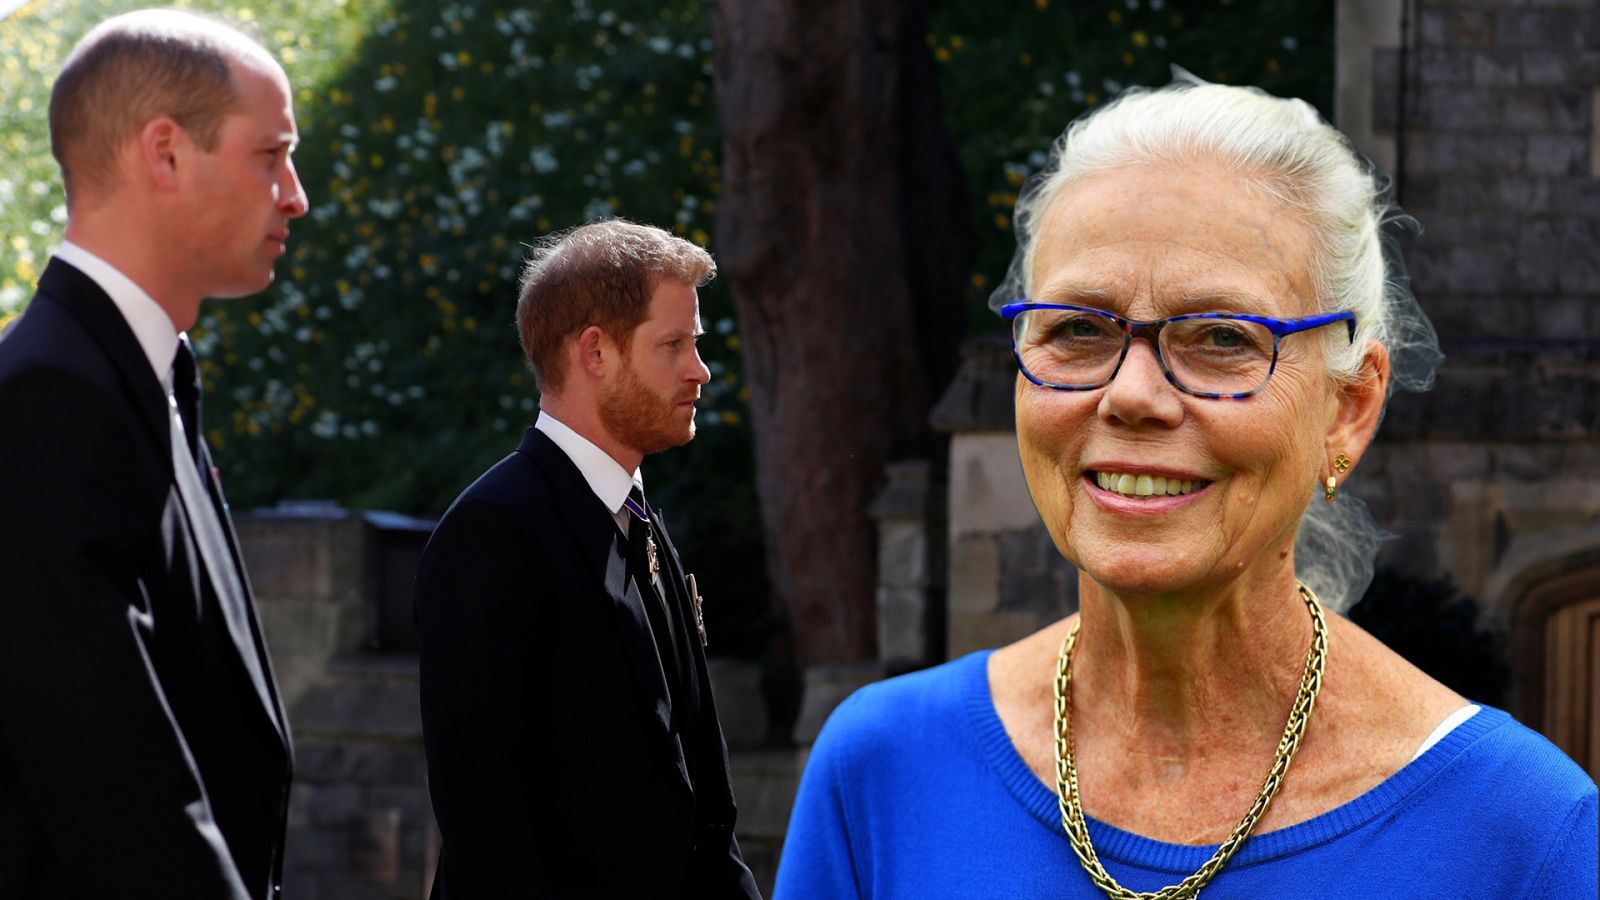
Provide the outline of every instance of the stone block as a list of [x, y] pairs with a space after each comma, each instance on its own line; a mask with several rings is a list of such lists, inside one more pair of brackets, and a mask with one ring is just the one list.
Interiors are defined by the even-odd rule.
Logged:
[[964, 433], [954, 436], [951, 445], [949, 511], [951, 538], [976, 533], [987, 533], [1031, 527], [1038, 519], [1019, 460], [1016, 435], [1012, 433]]
[[1077, 572], [1061, 555], [1044, 528], [1040, 526], [1029, 531], [999, 535], [1000, 566], [999, 610], [1034, 615], [1042, 625], [1075, 611], [1077, 607]]
[[[1442, 291], [1457, 295], [1502, 294], [1517, 288], [1514, 249], [1505, 246], [1461, 245], [1445, 245], [1441, 246], [1421, 245], [1412, 256], [1414, 281], [1419, 295]], [[1489, 319], [1481, 324], [1503, 329], [1510, 323], [1525, 317], [1516, 314], [1514, 310], [1494, 309]], [[1475, 303], [1472, 312], [1483, 311], [1483, 303]], [[1484, 332], [1474, 329], [1467, 332], [1480, 337]], [[1435, 313], [1435, 307], [1430, 307], [1430, 313]]]
[[1572, 9], [1507, 9], [1498, 13], [1497, 21], [1492, 28], [1492, 41], [1502, 47], [1515, 48], [1526, 48], [1531, 51], [1555, 54], [1565, 51], [1585, 50], [1594, 17], [1592, 12]]
[[978, 650], [1008, 645], [1038, 630], [1049, 622], [1041, 622], [1038, 616], [1025, 613], [996, 611], [982, 614], [960, 613], [952, 612], [950, 619], [950, 632], [948, 651], [952, 659]]
[[1440, 129], [1485, 131], [1496, 128], [1501, 124], [1503, 116], [1504, 92], [1494, 88], [1472, 87], [1435, 87], [1418, 96], [1415, 120], [1417, 124], [1433, 126]]
[[922, 519], [910, 520], [880, 520], [879, 526], [878, 581], [880, 585], [899, 587], [923, 587], [931, 582], [929, 534], [926, 523]]
[[1477, 85], [1489, 87], [1512, 87], [1521, 84], [1521, 57], [1513, 53], [1493, 50], [1481, 50], [1470, 54], [1471, 82]]
[[1550, 91], [1541, 88], [1507, 92], [1502, 109], [1504, 125], [1508, 128], [1524, 132], [1551, 131], [1555, 126], [1554, 102]]
[[[1416, 49], [1409, 62], [1418, 81], [1427, 88], [1436, 85], [1462, 85], [1474, 82], [1475, 59], [1479, 52], [1462, 46], [1428, 46]], [[1390, 84], [1397, 83], [1398, 61], [1398, 50], [1386, 49], [1394, 60], [1386, 74], [1392, 77]]]
[[359, 517], [335, 507], [318, 506], [295, 512], [299, 507], [242, 512], [235, 519], [241, 546], [257, 600], [264, 605], [295, 600], [333, 603], [359, 601], [364, 577], [366, 527]]
[[1496, 43], [1496, 21], [1493, 13], [1487, 10], [1452, 8], [1422, 8], [1417, 11], [1417, 22], [1419, 43], [1424, 46], [1489, 47]]
[[362, 810], [351, 815], [347, 823], [347, 854], [351, 873], [367, 883], [382, 886], [393, 885], [399, 878], [401, 869], [400, 852], [400, 835], [403, 813], [401, 809], [380, 807]]
[[803, 674], [804, 682], [801, 711], [794, 728], [793, 739], [797, 744], [808, 745], [812, 743], [829, 715], [837, 705], [859, 688], [882, 679], [887, 673], [882, 663], [874, 661], [820, 663], [806, 667]]
[[1520, 222], [1502, 211], [1479, 211], [1465, 212], [1441, 211], [1429, 215], [1426, 224], [1429, 239], [1445, 243], [1461, 244], [1515, 242], [1520, 235]]
[[316, 783], [358, 782], [370, 783], [423, 784], [426, 778], [425, 756], [420, 742], [354, 741], [296, 735], [296, 779]]
[[971, 535], [952, 540], [949, 604], [951, 614], [962, 613], [980, 615], [999, 609], [998, 587], [1000, 575], [999, 537], [993, 535]]
[[351, 681], [314, 684], [290, 710], [290, 719], [296, 733], [306, 736], [333, 735], [415, 739], [421, 736], [420, 703], [415, 682]]
[[397, 829], [400, 825], [413, 826], [432, 815], [431, 801], [424, 783], [420, 782], [413, 784], [373, 784], [367, 787], [363, 808], [387, 814], [390, 810], [398, 815]]
[[1438, 136], [1437, 161], [1440, 173], [1453, 171], [1467, 173], [1481, 173], [1499, 175], [1523, 171], [1526, 141], [1522, 135], [1501, 133], [1468, 135], [1445, 133]]
[[1564, 242], [1556, 248], [1560, 254], [1557, 275], [1557, 286], [1561, 291], [1587, 295], [1591, 297], [1600, 296], [1600, 251], [1594, 243]]
[[1567, 340], [1585, 337], [1589, 301], [1575, 296], [1553, 297], [1540, 306], [1534, 320], [1536, 336]]
[[1551, 189], [1551, 212], [1593, 218], [1600, 214], [1600, 176], [1595, 177], [1571, 177], [1550, 179]]
[[363, 802], [362, 787], [354, 784], [337, 784], [312, 787], [307, 793], [309, 818], [312, 825], [320, 827], [343, 827], [351, 815], [361, 810]]
[[[1590, 133], [1595, 121], [1596, 95], [1600, 88], [1592, 85], [1590, 89], [1574, 88], [1553, 91], [1552, 118], [1550, 130], [1570, 132], [1581, 134]], [[1596, 81], [1600, 81], [1599, 74]]]
[[920, 666], [930, 662], [930, 598], [925, 589], [880, 586], [876, 592], [878, 659], [892, 664]]
[[742, 845], [747, 838], [781, 842], [786, 832], [805, 757], [804, 751], [795, 749], [781, 750], [741, 751], [730, 754], [730, 774], [738, 807], [737, 833]]
[[1563, 133], [1535, 133], [1527, 135], [1527, 171], [1536, 175], [1579, 176], [1587, 174], [1589, 167], [1589, 141], [1586, 136]]
[[345, 863], [344, 854], [344, 830], [342, 820], [337, 828], [290, 827], [286, 835], [285, 856], [285, 872], [319, 872], [343, 867]]
[[1582, 55], [1569, 52], [1558, 52], [1547, 49], [1525, 51], [1521, 56], [1522, 83], [1527, 86], [1543, 86], [1568, 87], [1583, 83], [1578, 79], [1585, 62]]
[[758, 663], [722, 657], [708, 657], [707, 664], [718, 715], [729, 748], [756, 747], [766, 742], [770, 727], [765, 698], [762, 688], [762, 669]]

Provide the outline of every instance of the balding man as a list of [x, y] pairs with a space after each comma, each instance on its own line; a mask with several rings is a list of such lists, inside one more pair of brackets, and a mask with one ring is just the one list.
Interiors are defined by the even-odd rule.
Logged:
[[288, 728], [227, 511], [200, 424], [195, 361], [182, 333], [195, 323], [203, 298], [254, 294], [269, 285], [292, 220], [306, 212], [306, 200], [289, 157], [298, 137], [286, 75], [267, 51], [230, 24], [165, 9], [119, 16], [92, 30], [73, 51], [52, 91], [49, 130], [68, 194], [67, 238], [45, 270], [33, 302], [0, 344], [0, 609], [0, 898], [154, 898], [274, 898], [279, 890], [292, 755]]

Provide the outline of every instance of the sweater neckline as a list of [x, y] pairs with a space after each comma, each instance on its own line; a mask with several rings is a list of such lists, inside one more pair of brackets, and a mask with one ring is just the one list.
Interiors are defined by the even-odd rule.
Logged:
[[[1431, 748], [1372, 789], [1346, 803], [1306, 821], [1250, 837], [1228, 864], [1231, 869], [1271, 862], [1330, 842], [1406, 803], [1436, 775], [1454, 763], [1469, 746], [1510, 719], [1506, 712], [1484, 705], [1478, 712], [1449, 733]], [[988, 662], [992, 649], [970, 654], [961, 660], [960, 682], [966, 716], [982, 756], [1019, 804], [1065, 842], [1061, 829], [1058, 801], [1054, 791], [1039, 781], [1015, 749], [999, 717], [988, 685]], [[1163, 842], [1132, 833], [1086, 816], [1087, 825], [1098, 855], [1128, 865], [1180, 875], [1192, 873], [1215, 853], [1218, 845], [1183, 845]]]

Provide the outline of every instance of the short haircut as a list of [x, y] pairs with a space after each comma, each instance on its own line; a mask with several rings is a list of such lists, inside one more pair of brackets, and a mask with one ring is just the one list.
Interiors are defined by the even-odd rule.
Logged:
[[53, 87], [48, 111], [52, 152], [60, 166], [70, 205], [75, 193], [110, 189], [116, 182], [117, 159], [127, 141], [154, 118], [170, 116], [207, 152], [215, 148], [223, 118], [238, 107], [230, 61], [252, 51], [271, 57], [254, 38], [226, 20], [176, 10], [156, 9], [133, 12], [109, 19], [91, 30], [72, 51]]
[[525, 356], [542, 390], [559, 390], [566, 376], [561, 359], [561, 343], [594, 324], [624, 347], [635, 328], [647, 318], [652, 295], [663, 278], [699, 287], [712, 280], [717, 265], [706, 250], [665, 230], [619, 218], [586, 224], [545, 238], [534, 250], [521, 275], [516, 321]]

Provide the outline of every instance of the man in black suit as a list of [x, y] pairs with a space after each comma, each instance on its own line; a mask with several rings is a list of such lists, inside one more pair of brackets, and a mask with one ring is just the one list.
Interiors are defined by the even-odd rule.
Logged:
[[245, 295], [267, 287], [292, 220], [307, 209], [289, 154], [297, 139], [287, 77], [265, 49], [227, 23], [172, 11], [142, 11], [106, 21], [75, 47], [52, 91], [50, 134], [68, 193], [66, 241], [46, 267], [31, 305], [0, 342], [0, 770], [0, 898], [273, 900], [279, 893], [291, 764], [290, 735], [229, 517], [202, 433], [194, 359], [182, 335], [196, 320], [202, 298]]
[[691, 898], [695, 900], [760, 897], [733, 834], [735, 814], [725, 746], [710, 690], [697, 582], [683, 567], [659, 518], [644, 500], [639, 467], [644, 455], [686, 443], [694, 434], [695, 401], [709, 374], [695, 347], [700, 328], [696, 288], [715, 274], [707, 252], [660, 229], [614, 219], [581, 227], [544, 244], [525, 267], [516, 318], [525, 352], [539, 382], [541, 413], [516, 450], [468, 487], [441, 520], [421, 560], [417, 582], [423, 721], [433, 803], [443, 840], [434, 890], [436, 900], [519, 897]]

